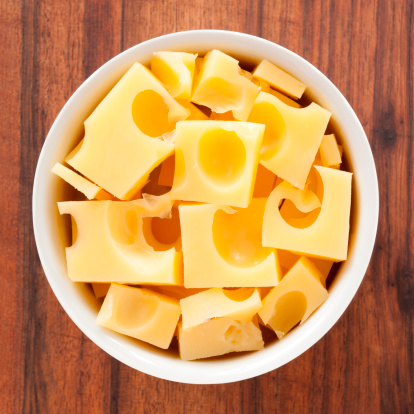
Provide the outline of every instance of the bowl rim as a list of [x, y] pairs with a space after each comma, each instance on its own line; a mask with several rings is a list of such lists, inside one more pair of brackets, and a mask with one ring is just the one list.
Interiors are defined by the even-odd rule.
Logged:
[[[46, 277], [57, 299], [68, 315], [83, 333], [99, 347], [116, 359], [133, 368], [150, 375], [160, 378], [177, 382], [196, 384], [213, 384], [234, 382], [254, 377], [276, 369], [296, 358], [316, 343], [331, 329], [347, 308], [358, 290], [367, 269], [375, 243], [379, 213], [379, 199], [378, 182], [374, 160], [366, 135], [359, 120], [347, 100], [330, 80], [308, 61], [284, 47], [265, 39], [244, 33], [222, 30], [191, 30], [167, 34], [144, 41], [118, 54], [99, 68], [81, 84], [65, 104], [54, 121], [42, 147], [35, 173], [32, 201], [33, 227], [38, 254]], [[56, 135], [68, 109], [77, 101], [93, 82], [99, 82], [99, 78], [105, 76], [115, 62], [123, 59], [127, 60], [143, 48], [162, 43], [188, 42], [190, 38], [193, 43], [198, 39], [219, 45], [223, 41], [236, 45], [260, 46], [268, 57], [273, 51], [277, 55], [282, 55], [293, 65], [291, 73], [295, 76], [295, 64], [299, 65], [310, 74], [314, 81], [329, 89], [329, 94], [344, 112], [344, 117], [352, 126], [358, 136], [360, 148], [365, 164], [363, 171], [365, 179], [363, 186], [369, 193], [365, 199], [363, 219], [366, 230], [361, 236], [358, 232], [358, 245], [364, 250], [364, 254], [357, 252], [357, 262], [347, 268], [348, 273], [352, 272], [353, 285], [342, 283], [347, 289], [347, 295], [338, 296], [334, 305], [331, 295], [321, 308], [331, 312], [320, 313], [320, 317], [311, 319], [284, 338], [283, 352], [277, 353], [271, 352], [272, 345], [259, 352], [243, 356], [243, 359], [233, 358], [217, 361], [183, 361], [138, 349], [132, 352], [117, 334], [103, 332], [104, 328], [98, 327], [93, 328], [74, 308], [55, 274], [56, 270], [52, 262], [48, 248], [53, 241], [44, 236], [44, 230], [47, 223], [47, 216], [44, 211], [44, 202], [42, 198], [48, 190], [42, 182], [45, 173], [43, 166], [53, 150], [58, 139]]]

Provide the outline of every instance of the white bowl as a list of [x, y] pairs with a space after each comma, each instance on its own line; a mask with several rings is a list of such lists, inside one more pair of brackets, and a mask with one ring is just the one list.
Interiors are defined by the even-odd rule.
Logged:
[[[176, 33], [156, 38], [137, 45], [116, 56], [100, 68], [79, 87], [63, 108], [54, 123], [46, 139], [37, 165], [33, 193], [33, 217], [35, 237], [40, 258], [47, 278], [57, 298], [74, 323], [96, 344], [116, 359], [142, 372], [161, 378], [184, 383], [224, 383], [247, 379], [271, 371], [294, 359], [315, 344], [335, 323], [343, 313], [353, 298], [365, 274], [372, 252], [376, 235], [379, 205], [378, 184], [374, 162], [367, 138], [357, 117], [344, 97], [324, 75], [307, 61], [290, 51], [276, 44], [250, 35], [233, 32], [202, 30]], [[98, 326], [95, 322], [98, 306], [89, 288], [82, 284], [72, 283], [67, 276], [64, 247], [69, 244], [67, 235], [63, 229], [63, 218], [58, 214], [56, 202], [69, 198], [67, 185], [50, 172], [55, 162], [61, 162], [82, 134], [84, 121], [98, 103], [135, 61], [148, 63], [154, 51], [171, 50], [203, 53], [215, 47], [236, 57], [255, 62], [265, 58], [273, 62], [306, 84], [311, 95], [324, 107], [332, 112], [332, 117], [342, 135], [346, 154], [353, 174], [353, 206], [348, 260], [342, 264], [331, 287], [328, 299], [303, 325], [297, 327], [282, 340], [274, 342], [261, 351], [224, 359], [187, 362], [175, 356]]]

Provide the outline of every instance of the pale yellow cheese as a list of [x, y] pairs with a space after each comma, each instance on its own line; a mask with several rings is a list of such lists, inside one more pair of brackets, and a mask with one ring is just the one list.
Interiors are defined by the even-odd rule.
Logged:
[[94, 291], [95, 296], [97, 299], [100, 298], [105, 297], [111, 285], [110, 283], [92, 283], [93, 293]]
[[254, 183], [256, 175], [260, 151], [264, 130], [264, 125], [227, 121], [184, 121], [177, 123], [175, 146], [175, 169], [173, 186], [171, 191], [172, 197], [178, 200], [203, 202], [243, 207], [247, 207], [252, 197]]
[[191, 112], [177, 103], [149, 70], [139, 63], [135, 63], [103, 100], [85, 122], [85, 136], [84, 141], [77, 153], [67, 161], [70, 165], [92, 181], [120, 199], [130, 199], [146, 182], [151, 171], [174, 151], [174, 144], [159, 137], [173, 130], [177, 121], [185, 119]]
[[182, 326], [184, 330], [189, 329], [204, 323], [213, 318], [224, 317], [228, 317], [240, 321], [247, 321], [252, 320], [253, 316], [261, 309], [262, 305], [259, 290], [252, 288], [243, 288], [235, 290], [230, 290], [219, 288], [213, 288], [188, 297], [180, 300], [180, 305], [182, 312]]
[[213, 50], [206, 55], [200, 72], [195, 83], [192, 101], [198, 104], [206, 106], [216, 113], [223, 113], [231, 111], [236, 119], [241, 121], [245, 121], [260, 90], [260, 88], [240, 73], [240, 69], [237, 60], [217, 50]]
[[106, 296], [99, 313], [97, 319], [98, 324], [112, 330], [138, 339], [164, 349], [168, 349], [176, 328], [181, 312], [178, 301], [147, 289], [112, 284]]
[[148, 216], [165, 215], [165, 207], [162, 202], [155, 201], [150, 199], [127, 202], [105, 201], [96, 201], [64, 202], [58, 203], [60, 214], [71, 214], [76, 223], [77, 235], [75, 243], [71, 246], [66, 248], [66, 254], [69, 278], [76, 282], [113, 282], [137, 284], [143, 283], [156, 284], [182, 284], [182, 262], [181, 255], [174, 248], [164, 251], [155, 251], [145, 240], [142, 230], [142, 223], [143, 217]]
[[307, 86], [286, 72], [282, 70], [270, 62], [266, 60], [262, 60], [252, 73], [253, 77], [260, 79], [269, 84], [274, 88], [283, 93], [294, 99], [299, 99], [303, 94]]
[[264, 348], [264, 344], [261, 331], [256, 321], [237, 321], [230, 318], [224, 317], [222, 318], [216, 318], [187, 330], [182, 329], [181, 322], [178, 326], [179, 350], [181, 359], [186, 360], [191, 360], [211, 357], [226, 354], [232, 352], [239, 352], [260, 350]]
[[110, 200], [114, 198], [108, 193], [101, 188], [85, 178], [74, 171], [66, 167], [59, 163], [56, 163], [54, 167], [52, 168], [52, 172], [57, 175], [86, 196], [90, 200], [94, 199], [103, 200]]
[[307, 107], [298, 109], [285, 104], [278, 98], [262, 91], [256, 100], [248, 118], [248, 122], [262, 123], [266, 126], [261, 153], [260, 162], [272, 172], [286, 180], [294, 186], [303, 189], [308, 175], [316, 155], [331, 115], [328, 111], [313, 102]]
[[190, 288], [235, 287], [247, 287], [276, 286], [281, 276], [281, 272], [278, 260], [274, 250], [262, 247], [261, 240], [263, 213], [266, 199], [257, 198], [253, 200], [248, 208], [235, 210], [211, 204], [195, 205], [179, 205], [181, 227], [182, 245], [184, 260], [184, 286]]
[[312, 191], [295, 189], [285, 181], [278, 185], [270, 195], [267, 202], [263, 220], [263, 245], [319, 257], [336, 261], [346, 260], [347, 255], [349, 232], [349, 223], [351, 199], [351, 188], [352, 174], [347, 172], [318, 166], [314, 166], [323, 181], [323, 197], [321, 209], [315, 221], [309, 227], [301, 228], [293, 227], [283, 219], [278, 207], [281, 201], [286, 198], [292, 200], [298, 209], [304, 212], [309, 212], [318, 207], [317, 197], [308, 196]]
[[329, 135], [324, 135], [324, 136], [320, 145], [319, 151], [323, 167], [329, 167], [341, 164], [342, 160], [341, 157], [341, 153], [338, 147], [337, 141], [336, 140], [334, 134]]
[[260, 83], [261, 91], [264, 92], [268, 93], [276, 97], [280, 100], [286, 104], [295, 108], [302, 108], [302, 106], [297, 102], [283, 94], [271, 88], [266, 82], [260, 81]]
[[276, 180], [276, 175], [274, 174], [266, 168], [259, 164], [257, 171], [256, 179], [253, 192], [253, 197], [257, 198], [262, 197], [268, 197], [274, 188]]
[[264, 324], [269, 325], [275, 332], [280, 340], [281, 338], [298, 323], [302, 324], [327, 298], [328, 293], [321, 283], [321, 276], [319, 271], [313, 263], [305, 257], [301, 257], [300, 259], [285, 276], [280, 283], [267, 294], [263, 301], [263, 308], [259, 311], [259, 315]]
[[177, 99], [182, 99], [189, 100], [191, 97], [194, 73], [195, 71], [195, 61], [198, 55], [196, 54], [181, 52], [162, 51], [160, 52], [155, 52], [151, 61], [151, 70], [161, 81], [165, 85], [171, 96]]

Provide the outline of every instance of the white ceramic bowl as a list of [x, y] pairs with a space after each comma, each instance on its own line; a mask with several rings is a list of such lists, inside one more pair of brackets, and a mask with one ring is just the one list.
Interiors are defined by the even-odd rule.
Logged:
[[[57, 298], [74, 323], [93, 341], [105, 351], [120, 361], [140, 371], [161, 378], [184, 383], [226, 383], [245, 379], [263, 374], [279, 367], [294, 359], [315, 344], [335, 323], [343, 313], [353, 298], [365, 274], [373, 249], [377, 229], [379, 202], [377, 177], [373, 158], [368, 141], [359, 120], [346, 100], [334, 85], [319, 71], [304, 59], [277, 44], [246, 34], [216, 30], [180, 32], [156, 38], [137, 45], [115, 57], [100, 68], [82, 84], [65, 105], [55, 121], [46, 139], [37, 165], [33, 193], [33, 217], [35, 237], [40, 258], [47, 278]], [[68, 242], [55, 202], [70, 198], [68, 186], [50, 172], [53, 165], [62, 160], [81, 135], [84, 121], [98, 103], [135, 61], [148, 63], [154, 51], [171, 50], [203, 53], [215, 47], [236, 57], [255, 62], [265, 58], [273, 62], [306, 84], [311, 95], [324, 107], [330, 111], [344, 140], [345, 152], [354, 175], [353, 182], [353, 206], [349, 253], [349, 258], [342, 265], [331, 287], [328, 299], [302, 326], [298, 326], [282, 340], [271, 344], [261, 351], [223, 359], [187, 362], [172, 355], [100, 327], [95, 323], [98, 307], [90, 289], [82, 284], [72, 283], [67, 276], [64, 247]]]

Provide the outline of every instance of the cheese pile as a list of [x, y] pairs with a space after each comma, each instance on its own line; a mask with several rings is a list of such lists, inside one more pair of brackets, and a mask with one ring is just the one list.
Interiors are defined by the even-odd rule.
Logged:
[[68, 275], [72, 281], [91, 283], [96, 296], [104, 299], [96, 321], [104, 327], [165, 349], [170, 348], [173, 337], [177, 336], [181, 359], [188, 360], [211, 357], [231, 352], [259, 350], [264, 346], [262, 329], [270, 328], [281, 338], [296, 325], [305, 321], [327, 298], [326, 279], [334, 263], [347, 259], [352, 174], [341, 170], [342, 150], [333, 134], [326, 134], [331, 114], [315, 102], [303, 108], [301, 98], [307, 86], [264, 59], [251, 73], [241, 69], [237, 60], [219, 50], [212, 50], [203, 57], [183, 52], [158, 52], [153, 54], [150, 69], [139, 63], [132, 66], [86, 120], [84, 137], [63, 162], [55, 165], [52, 171], [85, 195], [85, 200], [58, 202], [59, 213], [72, 216], [72, 245], [66, 248]]

